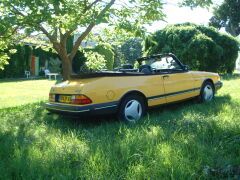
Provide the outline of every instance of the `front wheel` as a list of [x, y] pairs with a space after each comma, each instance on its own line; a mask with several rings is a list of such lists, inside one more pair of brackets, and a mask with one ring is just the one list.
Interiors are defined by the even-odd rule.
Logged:
[[121, 103], [119, 108], [118, 117], [120, 120], [129, 123], [134, 123], [138, 121], [144, 116], [146, 111], [146, 107], [145, 102], [143, 97], [136, 95], [130, 95], [126, 97], [125, 97]]
[[212, 83], [208, 81], [204, 83], [201, 90], [199, 98], [200, 102], [208, 102], [212, 100], [214, 98], [215, 94], [214, 87]]

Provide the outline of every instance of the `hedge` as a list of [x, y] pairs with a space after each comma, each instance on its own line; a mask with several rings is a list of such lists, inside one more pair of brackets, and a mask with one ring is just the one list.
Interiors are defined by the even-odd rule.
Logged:
[[220, 33], [215, 29], [211, 27], [206, 27], [201, 25], [197, 25], [189, 23], [170, 25], [163, 29], [156, 32], [150, 36], [145, 39], [145, 53], [149, 54], [166, 53], [172, 53], [176, 54], [183, 63], [189, 65], [191, 69], [196, 70], [210, 71], [214, 72], [225, 73], [232, 73], [235, 67], [235, 63], [238, 56], [239, 44], [237, 40], [233, 37], [229, 35]]
[[24, 72], [25, 70], [29, 70], [29, 59], [30, 55], [32, 52], [32, 48], [26, 45], [17, 45], [14, 47], [12, 47], [18, 51], [10, 56], [10, 58], [8, 62], [9, 64], [4, 66], [4, 70], [0, 70], [0, 78], [11, 78], [22, 77], [24, 76]]
[[108, 43], [99, 43], [96, 47], [92, 49], [93, 51], [98, 53], [103, 56], [104, 56], [104, 57], [106, 61], [106, 67], [108, 70], [112, 70], [113, 69], [114, 59], [115, 54], [112, 46]]

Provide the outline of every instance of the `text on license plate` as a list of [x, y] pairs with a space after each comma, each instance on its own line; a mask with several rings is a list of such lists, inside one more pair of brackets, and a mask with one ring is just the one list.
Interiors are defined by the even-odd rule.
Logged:
[[61, 95], [59, 97], [59, 102], [66, 103], [71, 103], [72, 99], [71, 100], [71, 96]]

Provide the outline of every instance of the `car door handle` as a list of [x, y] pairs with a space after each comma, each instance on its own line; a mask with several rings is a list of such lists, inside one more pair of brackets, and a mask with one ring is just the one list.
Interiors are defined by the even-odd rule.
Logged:
[[164, 74], [163, 79], [168, 78], [169, 78], [169, 75], [165, 75]]

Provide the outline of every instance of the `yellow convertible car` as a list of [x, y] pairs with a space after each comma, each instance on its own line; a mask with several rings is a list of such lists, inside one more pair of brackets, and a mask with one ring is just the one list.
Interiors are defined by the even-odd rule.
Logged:
[[138, 67], [134, 69], [132, 65], [126, 65], [114, 71], [103, 71], [92, 73], [85, 73], [77, 75], [73, 75], [70, 80], [58, 84], [52, 87], [49, 94], [49, 101], [46, 105], [46, 109], [54, 113], [77, 115], [84, 114], [106, 114], [113, 113], [117, 114], [119, 119], [128, 122], [136, 122], [145, 114], [148, 108], [159, 105], [183, 100], [196, 97], [202, 102], [211, 101], [214, 97], [216, 91], [222, 87], [222, 83], [220, 80], [220, 76], [216, 73], [193, 71], [189, 71], [188, 66], [182, 64], [176, 56], [172, 54], [159, 54], [137, 59]]

